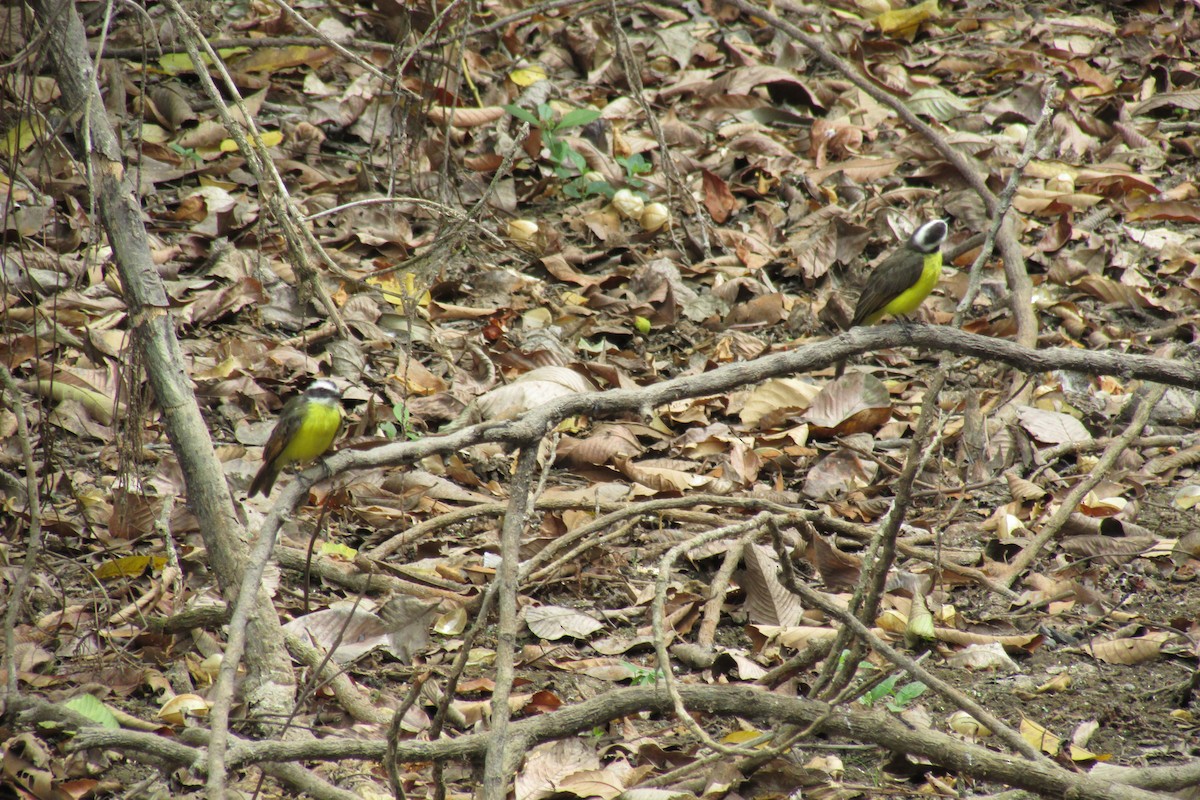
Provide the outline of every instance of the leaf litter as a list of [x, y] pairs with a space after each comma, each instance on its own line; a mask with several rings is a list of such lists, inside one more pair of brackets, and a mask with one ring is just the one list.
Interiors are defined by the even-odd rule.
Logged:
[[[106, 60], [108, 113], [124, 124], [155, 253], [200, 401], [233, 488], [245, 488], [280, 404], [320, 374], [343, 381], [351, 422], [343, 447], [361, 449], [533, 411], [558, 397], [649, 385], [811, 342], [837, 331], [869, 270], [916, 223], [955, 208], [955, 244], [985, 230], [947, 163], [888, 109], [757, 20], [720, 5], [619, 7], [620, 37], [608, 12], [518, 14], [501, 3], [428, 29], [429, 56], [391, 85], [325, 46], [260, 46], [223, 51], [293, 196], [334, 262], [322, 278], [354, 337], [344, 344], [299, 284], [252, 175], [176, 54], [164, 54], [149, 76], [128, 49]], [[1001, 577], [1125, 423], [1135, 381], [1051, 372], [1029, 375], [1033, 393], [1007, 417], [1008, 374], [993, 363], [961, 359], [935, 402], [943, 430], [917, 480], [897, 567], [928, 579], [891, 581], [878, 620], [880, 636], [916, 650], [1043, 750], [1082, 763], [1170, 762], [1169, 752], [1193, 753], [1194, 698], [1166, 692], [1191, 660], [1200, 610], [1193, 542], [1195, 394], [1167, 404], [1006, 599], [953, 566]], [[1196, 95], [1174, 70], [1196, 58], [1197, 22], [1185, 3], [1051, 7], [928, 3], [838, 3], [792, 21], [813, 27], [1001, 181], [1012, 170], [1051, 81], [1058, 82], [1050, 142], [1026, 167], [1014, 198], [1044, 344], [1148, 354], [1194, 337], [1199, 293]], [[220, 609], [179, 468], [129, 354], [132, 326], [79, 174], [38, 114], [11, 120], [6, 139], [3, 362], [17, 379], [33, 433], [47, 548], [18, 622], [14, 659], [21, 688], [108, 725], [114, 708], [154, 729], [202, 724], [220, 623], [167, 633], [148, 622], [190, 610]], [[516, 714], [530, 717], [624, 686], [660, 681], [649, 617], [661, 555], [682, 541], [777, 502], [822, 514], [815, 537], [792, 527], [784, 535], [797, 570], [841, 607], [863, 574], [864, 545], [889, 505], [931, 368], [929, 356], [904, 349], [864, 356], [844, 379], [806, 373], [611, 419], [584, 413], [563, 422], [543, 454], [551, 472], [520, 553], [542, 569], [523, 584]], [[406, 467], [363, 471], [316, 487], [279, 542], [285, 578], [271, 580], [279, 613], [344, 662], [350, 678], [395, 709], [415, 673], [443, 675], [464, 647], [469, 654], [448, 715], [458, 734], [489, 716], [495, 627], [471, 643], [463, 635], [494, 572], [513, 459], [503, 446], [485, 444]], [[730, 540], [694, 552], [668, 575], [664, 622], [672, 644], [688, 644], [711, 615], [717, 622], [707, 666], [674, 665], [680, 679], [694, 684], [752, 683], [814, 643], [828, 645], [839, 627], [779, 583], [780, 558], [764, 538], [737, 551]], [[514, 779], [517, 797], [611, 797], [696, 761], [705, 751], [671, 718], [622, 717], [580, 737], [533, 747]], [[706, 796], [760, 796], [793, 788], [851, 798], [888, 779], [908, 791], [964, 791], [966, 777], [865, 752], [822, 772], [781, 756], [757, 771], [719, 771], [671, 786]], [[63, 792], [103, 793], [111, 755], [68, 758], [57, 737], [3, 728], [6, 779], [39, 779]], [[305, 13], [377, 64], [400, 33], [383, 17], [309, 8]], [[949, 731], [964, 727], [945, 698], [884, 687], [896, 712]], [[373, 556], [384, 566], [395, 614], [355, 611], [351, 577]], [[273, 37], [291, 26], [273, 10], [251, 5], [212, 23], [209, 35]], [[1004, 336], [1004, 286], [993, 261], [965, 328]], [[5, 486], [7, 563], [22, 561], [30, 513], [24, 488]], [[924, 321], [946, 323], [964, 289], [962, 256], [921, 311]], [[50, 73], [18, 72], [11, 88], [45, 111], [57, 98]], [[5, 473], [23, 471], [14, 414], [0, 409]], [[703, 719], [713, 736], [754, 742], [755, 720]], [[821, 655], [774, 689], [804, 697], [818, 679]], [[436, 697], [405, 714], [407, 736], [428, 735]], [[333, 693], [318, 693], [298, 710], [310, 726], [337, 707]], [[419, 796], [434, 791], [432, 772], [409, 764], [405, 789]], [[314, 533], [325, 543], [316, 574], [295, 567]], [[142, 42], [133, 19], [118, 17], [109, 46]], [[643, 96], [635, 95], [622, 46], [635, 53]], [[971, 403], [984, 421], [978, 441], [967, 440]], [[466, 794], [471, 780], [450, 774], [450, 793]], [[419, 29], [428, 8], [398, 14]], [[1028, 701], [1053, 684], [1054, 706]], [[638, 502], [679, 499], [659, 511]]]

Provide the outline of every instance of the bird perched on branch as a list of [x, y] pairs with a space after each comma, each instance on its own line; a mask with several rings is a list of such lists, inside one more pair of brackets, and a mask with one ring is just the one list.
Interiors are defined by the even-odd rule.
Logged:
[[[875, 324], [885, 315], [901, 317], [916, 310], [937, 284], [941, 274], [943, 262], [941, 248], [948, 235], [948, 223], [940, 218], [925, 223], [916, 229], [906, 244], [891, 254], [874, 269], [856, 304], [850, 327]], [[844, 362], [838, 362], [835, 375], [840, 376], [844, 368]]]
[[329, 380], [319, 379], [313, 382], [306, 392], [289, 400], [285, 405], [264, 449], [263, 463], [250, 485], [248, 496], [252, 497], [260, 493], [268, 497], [280, 472], [288, 466], [313, 461], [328, 451], [336, 438], [344, 418], [340, 392], [335, 384]]

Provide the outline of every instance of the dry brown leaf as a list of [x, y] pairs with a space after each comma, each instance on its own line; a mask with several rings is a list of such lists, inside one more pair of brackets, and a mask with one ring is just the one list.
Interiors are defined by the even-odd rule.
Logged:
[[853, 452], [846, 450], [838, 450], [822, 459], [810, 468], [805, 476], [803, 492], [807, 497], [817, 500], [821, 500], [863, 489], [874, 481], [880, 466], [873, 461], [863, 459]]
[[603, 623], [578, 610], [559, 606], [544, 605], [528, 607], [525, 611], [525, 621], [532, 632], [540, 638], [555, 641], [568, 636], [579, 639], [584, 639], [603, 627]]
[[1046, 491], [1041, 487], [1011, 471], [1005, 473], [1013, 499], [1022, 503], [1039, 500], [1046, 496]]
[[1135, 287], [1125, 285], [1101, 276], [1093, 275], [1087, 275], [1080, 279], [1077, 285], [1082, 289], [1108, 303], [1129, 308], [1147, 308], [1157, 305], [1153, 300]]
[[736, 207], [736, 201], [724, 180], [708, 170], [703, 170], [702, 175], [704, 198], [704, 204], [713, 220], [720, 225], [726, 222]]
[[1068, 414], [1040, 409], [1029, 406], [1022, 406], [1017, 409], [1019, 422], [1033, 437], [1046, 444], [1061, 444], [1071, 442], [1084, 442], [1091, 441], [1093, 437], [1078, 419]]
[[796, 378], [783, 378], [768, 381], [755, 387], [745, 401], [739, 415], [742, 423], [752, 427], [772, 428], [781, 425], [794, 413], [807, 409], [821, 390], [821, 386]]
[[628, 459], [640, 455], [645, 449], [626, 426], [615, 424], [599, 425], [587, 439], [581, 440], [565, 436], [560, 440], [557, 451], [557, 457], [566, 464], [577, 466], [604, 465], [619, 459]]
[[741, 584], [746, 593], [745, 607], [750, 622], [787, 627], [799, 624], [803, 614], [803, 608], [798, 597], [783, 586], [778, 577], [779, 563], [773, 548], [757, 544], [751, 544], [746, 547], [743, 557], [746, 569]]
[[637, 462], [622, 458], [613, 458], [613, 465], [628, 477], [658, 492], [683, 492], [700, 488], [708, 484], [710, 479], [693, 473], [697, 465], [690, 461], [666, 459], [659, 459]]
[[1138, 637], [1100, 638], [1094, 639], [1085, 646], [1086, 651], [1103, 662], [1111, 664], [1133, 665], [1143, 663], [1157, 659], [1162, 652], [1164, 645], [1174, 638], [1174, 634], [1166, 631], [1154, 631]]
[[862, 560], [859, 556], [848, 554], [840, 550], [823, 536], [818, 535], [813, 538], [812, 545], [805, 554], [817, 569], [825, 585], [834, 591], [853, 588], [857, 583], [861, 574]]
[[504, 117], [507, 113], [502, 106], [494, 106], [479, 108], [456, 108], [440, 106], [431, 106], [425, 109], [431, 121], [438, 125], [448, 124], [456, 128], [472, 128], [490, 124]]
[[876, 429], [889, 419], [891, 414], [891, 402], [890, 395], [885, 385], [875, 377], [866, 373], [857, 372], [847, 374], [826, 386], [813, 401], [804, 418], [811, 426], [813, 436], [825, 436], [848, 435]]
[[558, 366], [538, 367], [522, 375], [514, 383], [498, 387], [475, 399], [475, 404], [484, 420], [510, 419], [532, 409], [540, 407], [553, 400], [570, 395], [595, 391], [594, 385], [586, 378], [570, 368]]
[[1045, 638], [1038, 634], [1022, 634], [1000, 635], [982, 634], [948, 628], [936, 627], [935, 632], [936, 638], [940, 641], [958, 645], [986, 644], [997, 643], [1003, 645], [1010, 652], [1014, 651], [1031, 652], [1039, 646]]

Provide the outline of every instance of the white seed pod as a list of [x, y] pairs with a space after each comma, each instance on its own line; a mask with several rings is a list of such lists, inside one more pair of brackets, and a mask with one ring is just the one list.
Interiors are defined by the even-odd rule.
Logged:
[[516, 241], [525, 242], [533, 241], [539, 230], [537, 223], [531, 220], [521, 219], [513, 219], [508, 222], [508, 237]]
[[612, 200], [612, 204], [624, 219], [636, 220], [640, 220], [645, 205], [643, 199], [628, 189], [621, 189], [615, 193]]
[[649, 232], [653, 232], [662, 228], [670, 222], [670, 213], [667, 207], [663, 203], [654, 202], [645, 205], [640, 218], [640, 224], [644, 231]]

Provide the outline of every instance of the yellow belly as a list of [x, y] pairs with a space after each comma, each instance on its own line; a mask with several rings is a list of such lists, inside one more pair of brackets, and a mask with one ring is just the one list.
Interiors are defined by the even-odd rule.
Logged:
[[920, 277], [916, 283], [893, 299], [878, 312], [865, 322], [872, 325], [885, 315], [902, 316], [909, 314], [916, 310], [931, 292], [939, 281], [942, 269], [942, 254], [938, 252], [926, 257]]
[[281, 467], [295, 463], [304, 463], [314, 460], [326, 452], [333, 443], [341, 424], [342, 418], [340, 407], [317, 403], [309, 403], [303, 420], [299, 429], [281, 453], [277, 463]]

